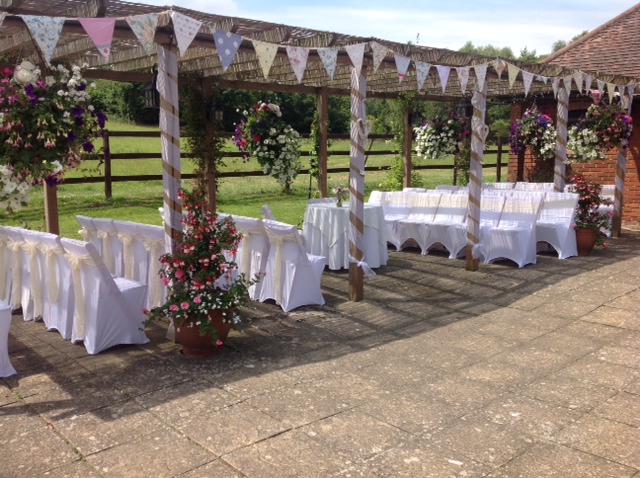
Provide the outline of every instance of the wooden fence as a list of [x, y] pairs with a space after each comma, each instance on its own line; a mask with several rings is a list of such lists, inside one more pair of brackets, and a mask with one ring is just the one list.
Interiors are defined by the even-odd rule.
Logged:
[[[110, 138], [115, 137], [143, 137], [160, 138], [160, 132], [142, 132], [122, 131], [112, 132], [106, 131], [104, 138], [104, 154], [102, 158], [91, 158], [86, 161], [103, 161], [104, 167], [104, 175], [100, 176], [76, 178], [65, 178], [65, 184], [99, 183], [104, 182], [105, 190], [105, 197], [109, 200], [112, 196], [112, 183], [117, 182], [162, 180], [162, 175], [136, 175], [118, 176], [111, 173], [112, 160], [162, 159], [161, 153], [111, 153]], [[504, 153], [502, 137], [497, 137], [497, 150], [485, 150], [485, 154], [497, 154], [496, 164], [485, 164], [482, 168], [496, 168], [496, 181], [501, 182], [502, 157]], [[260, 169], [255, 171], [233, 172], [217, 172], [217, 178], [239, 178], [265, 175]], [[455, 170], [455, 165], [413, 165], [412, 170]], [[388, 150], [371, 150], [365, 153], [369, 156], [380, 155], [395, 155], [398, 151]], [[349, 173], [349, 167], [331, 168], [326, 171], [329, 173]], [[393, 139], [393, 135], [376, 135], [372, 134], [368, 136], [370, 140], [381, 139], [385, 140]], [[331, 151], [330, 156], [348, 156], [351, 152], [345, 149], [344, 151]], [[328, 139], [349, 139], [349, 134], [330, 134]], [[387, 170], [389, 166], [368, 166], [367, 171], [382, 171]], [[232, 158], [241, 157], [241, 152], [226, 152], [223, 157]], [[196, 174], [183, 174], [181, 178], [188, 179], [196, 178]], [[189, 153], [182, 153], [181, 158], [190, 158], [194, 156]], [[300, 175], [309, 174], [309, 169], [301, 169]], [[301, 156], [305, 157], [312, 156], [311, 152], [302, 152]], [[307, 138], [309, 135], [300, 135]]]

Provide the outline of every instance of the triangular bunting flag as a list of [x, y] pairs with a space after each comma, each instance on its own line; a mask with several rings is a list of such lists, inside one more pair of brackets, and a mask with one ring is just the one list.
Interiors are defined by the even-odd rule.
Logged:
[[109, 58], [115, 25], [116, 18], [78, 18], [78, 20], [92, 40], [104, 58]]
[[498, 73], [498, 77], [501, 81], [501, 76], [507, 67], [507, 65], [505, 61], [501, 59], [497, 58], [494, 62], [494, 67]]
[[557, 99], [557, 95], [559, 87], [559, 83], [560, 79], [557, 77], [553, 77], [551, 80], [554, 95]]
[[421, 90], [428, 75], [431, 67], [431, 64], [425, 62], [419, 61], [415, 61], [415, 64], [417, 76], [417, 81], [418, 91]]
[[627, 89], [629, 100], [629, 104], [630, 106], [631, 102], [630, 100], [633, 98], [635, 87], [635, 85], [629, 85], [628, 84]]
[[520, 70], [517, 66], [510, 63], [507, 63], [508, 75], [508, 77], [510, 88], [513, 88], [515, 81]]
[[28, 27], [31, 34], [43, 54], [44, 59], [48, 63], [53, 55], [56, 46], [61, 34], [65, 19], [64, 17], [51, 17], [39, 16], [21, 15], [22, 19]]
[[338, 49], [337, 47], [325, 47], [323, 48], [318, 48], [317, 51], [326, 70], [328, 74], [331, 81], [333, 81], [333, 79], [337, 63]]
[[253, 45], [260, 64], [262, 68], [265, 79], [268, 79], [269, 72], [278, 51], [278, 45], [270, 43], [260, 41], [256, 40], [252, 40]]
[[563, 77], [563, 81], [564, 87], [568, 95], [570, 95], [571, 90], [572, 86], [572, 76], [570, 75]]
[[588, 93], [591, 89], [592, 81], [592, 77], [590, 74], [586, 74], [585, 77], [585, 81], [584, 90]]
[[174, 30], [176, 35], [177, 43], [181, 56], [183, 56], [197, 34], [202, 24], [202, 22], [172, 10], [171, 14], [171, 18], [173, 22]]
[[578, 90], [581, 93], [583, 91], [584, 73], [580, 71], [577, 71], [573, 76], [573, 78], [577, 86]]
[[486, 79], [486, 75], [488, 64], [481, 64], [473, 66], [476, 78], [476, 91], [482, 91]]
[[450, 75], [451, 67], [443, 65], [436, 65], [436, 67], [441, 82], [442, 88], [442, 92], [444, 95], [448, 81], [449, 75]]
[[536, 78], [540, 81], [544, 83], [546, 85], [549, 81], [549, 77], [537, 75]]
[[125, 17], [127, 22], [147, 53], [151, 55], [154, 51], [154, 38], [158, 22], [159, 14], [153, 13], [149, 14], [130, 16]]
[[394, 52], [394, 56], [397, 70], [399, 79], [400, 83], [405, 77], [410, 64], [410, 58], [399, 54]]
[[602, 100], [604, 88], [605, 86], [605, 82], [602, 80], [597, 79], [596, 81], [599, 94], [600, 101]]
[[346, 45], [345, 48], [352, 63], [358, 72], [360, 72], [362, 68], [363, 62], [365, 43], [359, 43], [357, 44]]
[[373, 72], [376, 72], [389, 51], [389, 48], [379, 43], [375, 42], [370, 42], [369, 45], [371, 47], [373, 56]]
[[228, 32], [222, 30], [216, 29], [213, 34], [213, 36], [217, 51], [220, 58], [223, 69], [226, 73], [226, 71], [232, 63], [242, 43], [243, 37], [239, 35]]
[[286, 48], [287, 54], [289, 58], [291, 66], [297, 78], [299, 83], [301, 83], [303, 78], [307, 63], [309, 52], [309, 48], [302, 47], [296, 46], [287, 46]]
[[609, 101], [611, 105], [612, 104], [615, 93], [616, 85], [612, 83], [607, 83], [607, 89], [609, 97]]
[[467, 86], [470, 73], [470, 68], [468, 67], [458, 67], [456, 68], [456, 72], [460, 85], [461, 92], [463, 95], [466, 91]]
[[524, 86], [525, 96], [527, 96], [529, 92], [533, 79], [534, 75], [533, 73], [522, 70], [523, 82]]
[[0, 26], [1, 26], [4, 20], [7, 15], [7, 12], [0, 12]]

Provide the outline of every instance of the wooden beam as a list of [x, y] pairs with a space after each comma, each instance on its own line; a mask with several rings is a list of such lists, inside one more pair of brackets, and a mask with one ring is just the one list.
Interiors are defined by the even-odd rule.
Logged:
[[328, 192], [327, 167], [328, 163], [328, 150], [327, 146], [328, 138], [328, 102], [329, 96], [326, 88], [321, 88], [317, 97], [318, 103], [318, 128], [320, 137], [318, 165], [319, 174], [318, 179], [318, 187], [321, 197], [328, 197]]

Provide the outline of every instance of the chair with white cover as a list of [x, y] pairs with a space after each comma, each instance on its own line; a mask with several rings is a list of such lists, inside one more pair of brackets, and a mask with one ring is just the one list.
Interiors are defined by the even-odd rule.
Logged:
[[419, 234], [418, 241], [422, 250], [422, 254], [427, 254], [430, 247], [439, 243], [448, 250], [450, 258], [454, 259], [466, 245], [466, 227], [465, 223], [467, 214], [468, 202], [468, 195], [456, 194], [445, 194], [441, 198], [433, 221], [421, 223], [418, 227]]
[[577, 250], [575, 230], [573, 227], [573, 223], [575, 211], [579, 198], [579, 194], [569, 193], [552, 193], [550, 192], [545, 195], [539, 217], [536, 223], [536, 239], [538, 243], [545, 242], [552, 246], [557, 253], [559, 259], [565, 259], [573, 256], [577, 256]]
[[122, 242], [117, 238], [118, 232], [112, 219], [104, 218], [93, 218], [92, 221], [97, 230], [97, 236], [102, 242], [101, 255], [104, 262], [110, 272], [116, 276], [120, 277], [124, 277], [124, 250]]
[[145, 247], [142, 234], [140, 232], [140, 228], [142, 224], [126, 221], [114, 220], [113, 223], [117, 233], [117, 237], [122, 246], [123, 256], [123, 277], [137, 281], [146, 283], [148, 273], [149, 253]]
[[92, 244], [67, 238], [61, 238], [62, 245], [66, 251], [65, 256], [69, 262], [72, 273], [75, 298], [72, 341], [82, 341], [88, 353], [93, 355], [113, 346], [121, 344], [143, 344], [149, 341], [144, 332], [145, 315], [142, 311], [145, 301], [147, 286], [139, 282], [112, 276], [95, 248]]
[[[506, 196], [501, 194], [487, 194], [487, 191], [483, 190], [481, 197], [480, 217], [479, 226], [480, 237], [479, 238], [480, 242], [474, 246], [473, 257], [483, 257], [484, 253], [482, 246], [482, 238], [486, 236], [491, 228], [496, 227], [500, 219], [504, 206], [506, 200]], [[467, 237], [468, 222], [467, 227], [462, 230], [457, 231], [457, 234], [466, 241]]]
[[264, 226], [270, 242], [270, 249], [267, 262], [267, 272], [263, 280], [260, 301], [272, 299], [286, 312], [301, 306], [314, 304], [321, 305], [325, 303], [321, 289], [321, 278], [326, 262], [326, 257], [307, 254], [302, 243], [302, 238], [296, 226], [268, 220], [264, 220]]
[[87, 216], [81, 215], [76, 215], [76, 219], [81, 228], [78, 232], [82, 238], [86, 242], [91, 242], [100, 254], [102, 254], [102, 240], [98, 236], [98, 231], [95, 226], [92, 218]]
[[542, 200], [541, 196], [520, 197], [516, 196], [508, 196], [505, 201], [497, 226], [486, 229], [482, 235], [480, 248], [483, 253], [485, 264], [498, 259], [510, 259], [520, 267], [530, 264], [535, 264], [537, 260], [536, 241], [536, 222], [540, 211]]
[[402, 245], [402, 243], [396, 233], [394, 225], [397, 221], [407, 218], [411, 209], [410, 197], [414, 194], [409, 194], [398, 191], [384, 192], [378, 195], [376, 191], [373, 191], [370, 196], [369, 202], [375, 204], [380, 204], [383, 209], [387, 237], [387, 241], [393, 245], [399, 251]]
[[0, 225], [0, 300], [8, 304], [10, 300], [12, 280], [12, 268], [10, 267], [12, 263], [12, 251], [9, 246], [12, 242], [12, 241], [7, 232], [5, 227]]
[[17, 373], [15, 369], [11, 364], [8, 352], [8, 336], [11, 323], [11, 307], [7, 304], [1, 301], [0, 302], [0, 376], [2, 378], [11, 376]]
[[277, 220], [274, 214], [271, 209], [268, 205], [264, 205], [263, 204], [262, 209], [263, 218], [268, 220], [277, 221]]
[[147, 253], [146, 276], [141, 282], [146, 283], [148, 287], [147, 302], [146, 308], [149, 309], [162, 305], [165, 301], [167, 294], [167, 287], [163, 282], [159, 274], [161, 267], [160, 258], [165, 252], [166, 245], [164, 227], [142, 224], [138, 224], [138, 232], [142, 237], [142, 242]]
[[240, 273], [244, 274], [246, 278], [252, 279], [259, 275], [261, 281], [249, 287], [249, 297], [254, 300], [260, 300], [262, 285], [266, 271], [267, 263], [270, 247], [270, 243], [262, 219], [233, 215], [232, 218], [238, 231], [242, 234], [242, 239], [238, 248], [237, 261]]
[[21, 230], [24, 242], [23, 247], [27, 258], [29, 269], [29, 280], [31, 291], [31, 299], [33, 303], [32, 315], [28, 318], [39, 319], [43, 316], [45, 294], [48, 283], [46, 273], [45, 255], [41, 248], [41, 236], [47, 233], [23, 229]]
[[24, 237], [22, 233], [23, 229], [12, 227], [4, 227], [9, 238], [9, 242], [8, 246], [12, 253], [11, 264], [12, 283], [9, 304], [13, 311], [22, 307], [22, 314], [25, 321], [34, 320], [34, 307], [31, 289], [29, 262], [29, 258], [25, 246]]
[[63, 247], [59, 237], [53, 234], [45, 233], [39, 233], [40, 249], [44, 257], [44, 267], [43, 278], [45, 282], [42, 318], [48, 330], [57, 330], [65, 340], [70, 340], [73, 326], [74, 300], [74, 289], [72, 285], [72, 273], [68, 261], [64, 256], [66, 252]]
[[439, 192], [432, 191], [411, 195], [411, 208], [407, 217], [403, 219], [398, 220], [393, 223], [393, 230], [401, 249], [408, 241], [413, 240], [420, 245], [419, 240], [421, 233], [420, 224], [429, 222], [433, 222], [442, 194]]

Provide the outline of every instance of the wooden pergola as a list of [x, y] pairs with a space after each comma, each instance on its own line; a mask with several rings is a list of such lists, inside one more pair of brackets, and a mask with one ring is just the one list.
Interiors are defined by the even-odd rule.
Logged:
[[[167, 247], [171, 247], [175, 233], [180, 230], [181, 208], [177, 195], [180, 181], [178, 86], [188, 84], [202, 87], [208, 95], [214, 80], [221, 88], [312, 94], [317, 95], [321, 137], [319, 190], [326, 195], [328, 97], [334, 94], [351, 96], [350, 230], [350, 299], [358, 301], [363, 297], [363, 261], [364, 143], [367, 136], [365, 98], [394, 98], [411, 92], [426, 100], [457, 101], [464, 97], [471, 98], [473, 107], [471, 168], [469, 193], [467, 266], [471, 271], [479, 268], [472, 247], [478, 243], [480, 200], [484, 143], [488, 132], [485, 122], [486, 97], [507, 98], [556, 94], [558, 98], [558, 128], [555, 173], [556, 190], [563, 189], [566, 154], [567, 102], [571, 92], [580, 93], [587, 89], [586, 78], [601, 82], [610, 90], [618, 89], [630, 104], [637, 79], [596, 72], [584, 72], [551, 65], [502, 60], [443, 49], [414, 45], [205, 13], [178, 7], [158, 7], [117, 0], [0, 0], [0, 13], [5, 13], [0, 30], [0, 55], [17, 60], [27, 59], [42, 64], [42, 54], [23, 16], [63, 17], [65, 24], [50, 61], [89, 65], [85, 77], [126, 81], [149, 82], [154, 64], [158, 66], [158, 89], [161, 98], [160, 121], [162, 140], [165, 224]], [[108, 59], [101, 54], [81, 24], [80, 18], [115, 18], [111, 49]], [[127, 21], [127, 16], [158, 15], [151, 51], [145, 49]], [[216, 48], [213, 32], [224, 32], [239, 39], [237, 53], [228, 68], [224, 67]], [[411, 186], [411, 110], [405, 110], [405, 186]], [[290, 47], [300, 47], [309, 55], [300, 82], [287, 53]], [[57, 213], [49, 205], [55, 202], [55, 188], [46, 188], [47, 222], [49, 230], [56, 233]], [[175, 22], [187, 18], [195, 30], [193, 38], [186, 47]], [[335, 55], [335, 69], [331, 78], [322, 54], [329, 51]], [[265, 69], [261, 47], [266, 45], [273, 55], [271, 67]]]

